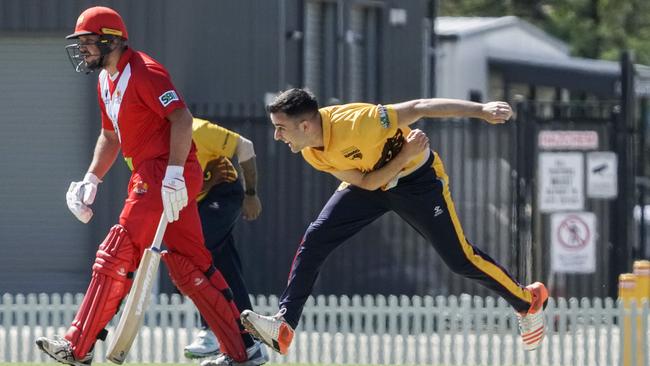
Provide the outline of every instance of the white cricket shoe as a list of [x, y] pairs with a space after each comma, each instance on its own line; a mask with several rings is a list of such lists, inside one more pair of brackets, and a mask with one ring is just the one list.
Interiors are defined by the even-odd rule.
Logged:
[[275, 316], [266, 316], [260, 315], [250, 310], [244, 310], [241, 315], [241, 321], [247, 331], [273, 349], [283, 355], [287, 353], [292, 341], [295, 332], [282, 316], [286, 313], [286, 309], [282, 308]]
[[74, 357], [71, 343], [66, 339], [56, 335], [53, 339], [42, 337], [37, 338], [35, 342], [39, 349], [57, 361], [61, 363], [76, 366], [87, 366], [91, 365], [94, 353], [94, 349], [89, 351], [83, 359], [78, 360]]
[[544, 310], [545, 304], [548, 298], [548, 291], [543, 283], [536, 282], [526, 287], [532, 294], [532, 300], [530, 309], [525, 313], [518, 313], [519, 328], [524, 350], [531, 351], [536, 349], [541, 343], [544, 338], [546, 329]]
[[184, 349], [184, 354], [186, 358], [193, 359], [202, 358], [217, 355], [220, 353], [220, 345], [214, 333], [209, 329], [201, 329], [198, 333], [196, 337], [191, 344], [187, 345]]
[[255, 340], [255, 344], [247, 349], [246, 351], [248, 359], [246, 361], [239, 363], [235, 361], [228, 355], [222, 354], [215, 358], [206, 360], [201, 362], [200, 366], [257, 366], [265, 364], [269, 361], [269, 356], [265, 346], [262, 342]]

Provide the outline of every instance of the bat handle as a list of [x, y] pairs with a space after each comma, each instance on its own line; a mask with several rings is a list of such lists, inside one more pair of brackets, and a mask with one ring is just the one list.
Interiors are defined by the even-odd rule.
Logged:
[[154, 251], [159, 252], [162, 241], [164, 234], [168, 221], [165, 216], [164, 211], [160, 219], [154, 238], [150, 248]]

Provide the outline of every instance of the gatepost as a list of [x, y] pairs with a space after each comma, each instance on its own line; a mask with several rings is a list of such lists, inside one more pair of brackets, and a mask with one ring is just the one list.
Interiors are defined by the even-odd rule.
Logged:
[[635, 274], [625, 273], [619, 275], [619, 284], [618, 282], [619, 296], [623, 306], [622, 313], [622, 325], [623, 339], [622, 352], [623, 366], [642, 366], [642, 351], [645, 347], [641, 343], [641, 319], [639, 315], [640, 311], [640, 300], [638, 291], [639, 285], [637, 276]]
[[650, 304], [650, 260], [638, 260], [633, 263], [633, 272], [636, 277], [636, 285], [637, 303], [639, 311], [639, 315], [637, 323], [637, 330], [638, 336], [636, 342], [639, 347], [637, 349], [637, 364], [647, 364], [650, 359], [650, 354], [648, 354], [648, 336], [647, 336], [650, 325], [650, 319], [643, 317], [642, 309], [647, 308]]

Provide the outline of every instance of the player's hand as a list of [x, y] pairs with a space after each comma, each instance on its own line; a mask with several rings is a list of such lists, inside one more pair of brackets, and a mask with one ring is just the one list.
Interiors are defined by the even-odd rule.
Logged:
[[242, 208], [242, 217], [246, 220], [251, 221], [257, 219], [260, 214], [262, 210], [261, 202], [258, 196], [256, 195], [245, 195], [244, 198]]
[[79, 220], [84, 223], [88, 223], [93, 215], [93, 211], [88, 206], [92, 204], [96, 196], [98, 184], [102, 182], [99, 178], [92, 173], [86, 173], [83, 180], [79, 182], [72, 182], [66, 194], [66, 202], [70, 210], [75, 216]]
[[501, 124], [511, 118], [513, 112], [509, 104], [505, 102], [490, 102], [483, 104], [482, 111], [482, 118], [491, 124]]
[[188, 196], [185, 181], [183, 175], [184, 167], [171, 165], [167, 167], [164, 179], [163, 179], [161, 191], [164, 213], [169, 223], [178, 220], [180, 211], [188, 204]]
[[426, 149], [429, 149], [429, 139], [426, 134], [422, 131], [418, 129], [413, 129], [406, 138], [405, 143], [401, 150], [400, 154], [406, 154], [407, 157], [410, 158], [414, 157]]

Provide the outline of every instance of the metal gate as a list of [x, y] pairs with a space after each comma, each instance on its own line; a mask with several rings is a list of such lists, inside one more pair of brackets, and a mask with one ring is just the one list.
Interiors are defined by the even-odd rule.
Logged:
[[[554, 297], [571, 297], [616, 296], [617, 267], [614, 262], [618, 259], [615, 250], [627, 236], [618, 235], [630, 224], [625, 219], [632, 212], [622, 212], [620, 202], [634, 198], [634, 192], [618, 188], [618, 196], [607, 198], [589, 197], [586, 193], [587, 175], [586, 160], [592, 152], [605, 151], [617, 153], [619, 169], [614, 172], [619, 181], [617, 187], [625, 187], [625, 183], [629, 178], [623, 173], [628, 162], [620, 153], [621, 145], [618, 126], [623, 123], [618, 102], [542, 103], [527, 102], [518, 104], [516, 122], [514, 126], [518, 153], [514, 158], [515, 173], [517, 177], [515, 222], [518, 242], [515, 253], [520, 278], [546, 281]], [[560, 236], [562, 227], [552, 226], [551, 219], [555, 213], [592, 212], [596, 218], [594, 228], [596, 232], [587, 232], [583, 234], [595, 240], [595, 268], [593, 273], [557, 273], [551, 270], [551, 251], [552, 235]], [[576, 195], [582, 195], [584, 200], [582, 207], [568, 210], [545, 208], [540, 196], [543, 190], [553, 190], [552, 183], [544, 182], [541, 176], [545, 170], [539, 169], [542, 154], [555, 154], [559, 162], [564, 157], [575, 157], [583, 173], [581, 181], [573, 184], [583, 190]], [[558, 205], [571, 205], [570, 201]], [[571, 183], [559, 182], [558, 186]], [[631, 258], [626, 256], [631, 266]]]

